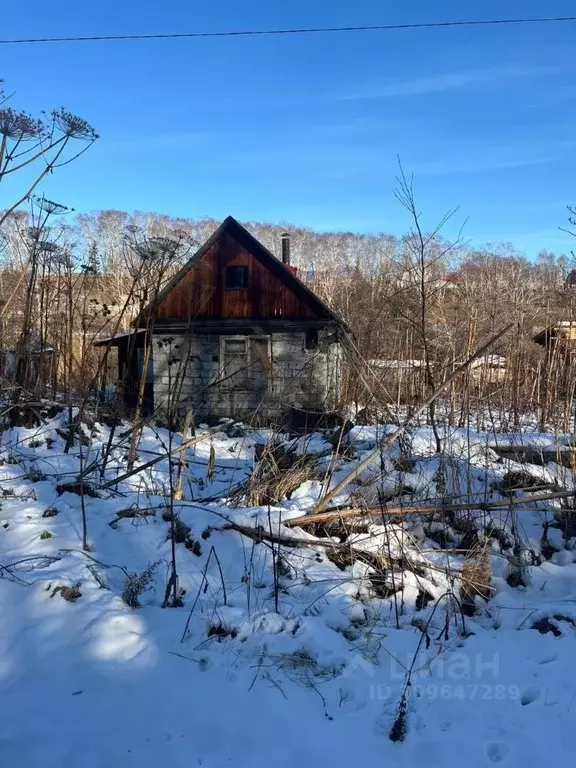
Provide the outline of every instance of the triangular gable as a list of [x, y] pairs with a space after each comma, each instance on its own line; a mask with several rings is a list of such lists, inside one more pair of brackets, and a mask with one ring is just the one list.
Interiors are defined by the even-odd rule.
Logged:
[[[204, 290], [205, 294], [221, 291], [222, 285], [210, 284], [210, 274], [201, 275], [198, 271], [206, 268], [209, 259], [219, 259], [214, 254], [222, 244], [230, 250], [230, 238], [242, 249], [253, 257], [256, 263], [262, 266], [257, 271], [261, 274], [270, 273], [273, 279], [266, 281], [266, 285], [254, 287], [262, 296], [268, 293], [278, 292], [278, 285], [292, 294], [294, 298], [289, 302], [290, 307], [296, 307], [299, 313], [309, 319], [319, 319], [344, 325], [342, 320], [285, 265], [233, 218], [229, 216], [160, 292], [156, 300], [148, 305], [133, 324], [140, 324], [151, 315], [156, 315], [159, 322], [168, 318], [167, 307], [171, 307], [172, 315], [182, 319], [182, 303], [193, 304], [188, 310], [201, 316], [205, 310], [205, 302], [203, 296], [198, 292]], [[217, 310], [213, 310], [211, 317], [215, 317]], [[209, 295], [207, 301], [214, 301]]]

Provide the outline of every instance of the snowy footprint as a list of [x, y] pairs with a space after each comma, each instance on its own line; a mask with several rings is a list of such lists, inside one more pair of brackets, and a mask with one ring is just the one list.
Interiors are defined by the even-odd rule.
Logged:
[[443, 752], [441, 745], [438, 742], [424, 741], [417, 745], [415, 750], [416, 762], [418, 764], [428, 766], [446, 766], [446, 757]]
[[509, 752], [509, 747], [504, 743], [500, 742], [491, 743], [488, 747], [487, 752], [488, 759], [493, 763], [498, 763], [503, 762], [506, 758]]

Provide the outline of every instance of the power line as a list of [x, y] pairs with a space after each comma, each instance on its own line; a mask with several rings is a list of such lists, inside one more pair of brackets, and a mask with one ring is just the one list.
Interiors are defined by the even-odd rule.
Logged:
[[58, 37], [7, 39], [0, 39], [0, 44], [66, 43], [71, 42], [89, 42], [135, 40], [147, 40], [199, 38], [235, 37], [287, 35], [376, 31], [404, 30], [438, 28], [509, 25], [576, 22], [576, 15], [566, 17], [552, 17], [450, 21], [376, 25], [279, 29], [249, 30], [175, 33], [110, 35], [90, 36]]

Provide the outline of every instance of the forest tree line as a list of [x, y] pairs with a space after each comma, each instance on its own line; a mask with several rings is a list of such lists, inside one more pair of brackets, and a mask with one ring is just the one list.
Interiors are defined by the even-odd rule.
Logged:
[[[246, 222], [248, 229], [279, 257], [282, 232], [290, 232], [292, 261], [300, 278], [337, 310], [350, 328], [356, 356], [348, 367], [345, 399], [374, 406], [384, 400], [399, 405], [418, 400], [427, 388], [426, 363], [436, 379], [445, 376], [484, 338], [497, 331], [504, 319], [514, 323], [515, 330], [501, 341], [487, 365], [451, 389], [450, 419], [457, 420], [490, 397], [490, 406], [520, 414], [532, 409], [545, 421], [561, 411], [563, 420], [569, 419], [574, 390], [571, 355], [543, 350], [531, 340], [537, 330], [572, 319], [576, 289], [571, 276], [573, 257], [544, 251], [532, 262], [507, 243], [476, 248], [446, 240], [439, 230], [426, 236], [419, 245], [414, 228], [406, 235], [318, 232], [293, 225]], [[52, 371], [52, 389], [84, 382], [96, 363], [91, 341], [128, 328], [132, 318], [151, 297], [151, 284], [159, 288], [215, 230], [219, 222], [208, 218], [184, 218], [109, 210], [86, 214], [70, 214], [40, 197], [28, 209], [15, 211], [3, 221], [0, 256], [1, 348], [13, 348], [24, 334], [62, 358]], [[498, 357], [498, 370], [489, 364]]]

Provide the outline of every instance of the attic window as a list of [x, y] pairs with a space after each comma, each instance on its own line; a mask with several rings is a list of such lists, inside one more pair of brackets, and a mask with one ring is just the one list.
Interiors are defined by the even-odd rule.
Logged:
[[225, 289], [229, 290], [240, 289], [246, 289], [248, 286], [248, 266], [231, 266], [226, 268], [225, 275]]

